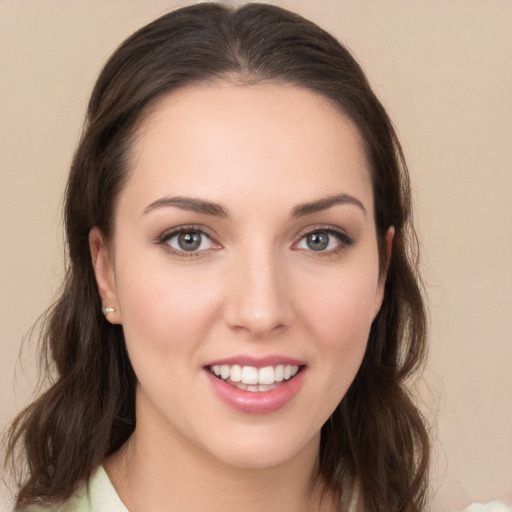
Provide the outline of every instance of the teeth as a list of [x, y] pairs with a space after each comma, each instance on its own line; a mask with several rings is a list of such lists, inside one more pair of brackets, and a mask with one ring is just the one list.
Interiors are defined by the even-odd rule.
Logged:
[[240, 382], [242, 379], [242, 368], [238, 365], [234, 365], [231, 367], [229, 379], [233, 382]]
[[230, 367], [227, 365], [221, 365], [221, 377], [224, 381], [225, 380], [230, 376]]
[[240, 383], [236, 387], [250, 391], [266, 391], [273, 388], [274, 383], [289, 379], [298, 374], [299, 366], [295, 365], [281, 365], [258, 368], [250, 366], [231, 365], [214, 365], [209, 368], [212, 373], [223, 380], [229, 380], [233, 383]]
[[259, 369], [258, 376], [258, 383], [261, 384], [273, 384], [275, 381], [274, 374], [275, 376], [274, 368], [270, 366]]
[[246, 366], [242, 367], [241, 378], [242, 383], [249, 385], [259, 384], [258, 383], [258, 369], [254, 367]]
[[236, 382], [238, 383], [232, 383], [230, 384], [239, 389], [252, 392], [261, 392], [268, 391], [277, 387], [277, 385], [276, 384], [266, 385], [262, 384], [256, 385], [247, 385], [240, 382]]

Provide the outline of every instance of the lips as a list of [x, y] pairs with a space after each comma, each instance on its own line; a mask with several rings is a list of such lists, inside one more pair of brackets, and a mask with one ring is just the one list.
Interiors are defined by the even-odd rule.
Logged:
[[301, 388], [304, 380], [306, 366], [302, 361], [280, 358], [267, 358], [259, 360], [243, 357], [220, 361], [216, 361], [203, 367], [214, 392], [223, 402], [239, 412], [254, 414], [264, 414], [278, 411], [294, 398]]

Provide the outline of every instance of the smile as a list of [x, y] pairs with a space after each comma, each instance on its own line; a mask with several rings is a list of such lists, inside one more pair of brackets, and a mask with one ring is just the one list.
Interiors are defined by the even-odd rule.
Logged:
[[280, 356], [270, 356], [262, 358], [256, 358], [240, 355], [226, 359], [209, 362], [203, 369], [211, 390], [223, 403], [238, 412], [255, 415], [274, 413], [288, 405], [299, 392], [303, 386], [308, 372], [308, 367], [304, 361]]
[[257, 368], [253, 366], [247, 366], [222, 364], [209, 366], [209, 371], [218, 378], [238, 389], [251, 392], [261, 392], [270, 391], [280, 385], [283, 381], [287, 381], [294, 377], [300, 370], [300, 366], [296, 365], [286, 365], [266, 366], [261, 368]]

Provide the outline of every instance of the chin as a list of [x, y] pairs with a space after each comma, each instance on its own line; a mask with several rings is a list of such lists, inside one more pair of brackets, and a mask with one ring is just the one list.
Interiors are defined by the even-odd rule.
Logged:
[[278, 467], [299, 459], [310, 460], [312, 453], [314, 458], [318, 450], [320, 438], [320, 431], [309, 440], [302, 437], [294, 437], [291, 432], [284, 432], [280, 431], [279, 435], [269, 432], [264, 435], [258, 436], [254, 434], [244, 435], [239, 437], [231, 436], [226, 440], [215, 442], [215, 438], [211, 438], [211, 447], [214, 443], [216, 447], [209, 452], [226, 465], [242, 469], [258, 470]]

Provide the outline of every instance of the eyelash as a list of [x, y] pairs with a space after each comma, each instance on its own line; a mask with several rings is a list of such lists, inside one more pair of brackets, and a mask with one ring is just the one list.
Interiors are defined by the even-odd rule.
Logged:
[[355, 244], [355, 239], [350, 236], [344, 230], [330, 226], [316, 226], [307, 228], [307, 230], [301, 234], [299, 240], [292, 245], [296, 246], [301, 242], [309, 235], [318, 234], [326, 234], [331, 237], [335, 237], [339, 243], [335, 248], [328, 250], [316, 251], [312, 249], [303, 249], [297, 248], [296, 250], [306, 251], [311, 256], [319, 258], [331, 258], [337, 256]]
[[[183, 258], [192, 258], [203, 257], [212, 250], [218, 250], [213, 248], [191, 251], [177, 250], [169, 245], [169, 241], [176, 236], [186, 232], [190, 232], [197, 233], [210, 239], [212, 243], [221, 247], [205, 229], [199, 226], [193, 225], [184, 225], [172, 229], [163, 233], [157, 237], [156, 243], [162, 246], [167, 253]], [[337, 229], [331, 226], [317, 226], [307, 230], [301, 234], [297, 242], [292, 245], [293, 248], [303, 241], [307, 236], [315, 234], [325, 234], [335, 237], [339, 243], [334, 249], [317, 251], [310, 249], [302, 249], [298, 248], [294, 249], [307, 252], [316, 257], [333, 257], [344, 251], [355, 243], [355, 240], [342, 229]]]
[[205, 249], [197, 251], [191, 251], [177, 250], [169, 245], [169, 241], [176, 236], [186, 232], [190, 232], [197, 233], [210, 239], [213, 244], [219, 245], [214, 241], [214, 237], [207, 232], [204, 228], [194, 225], [184, 225], [172, 229], [163, 233], [157, 237], [156, 242], [159, 246], [160, 244], [166, 252], [175, 256], [186, 258], [191, 258], [202, 257], [206, 253], [217, 249]]

